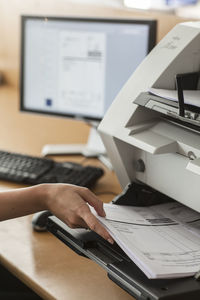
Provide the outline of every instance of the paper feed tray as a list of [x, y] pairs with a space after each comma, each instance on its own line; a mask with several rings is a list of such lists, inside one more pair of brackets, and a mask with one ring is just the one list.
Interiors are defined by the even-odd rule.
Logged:
[[125, 290], [137, 300], [174, 300], [178, 299], [185, 300], [191, 299], [196, 300], [200, 299], [200, 282], [191, 277], [182, 279], [162, 279], [150, 280], [145, 275], [127, 256], [117, 245], [118, 244], [111, 245], [95, 233], [85, 229], [71, 229], [57, 218], [54, 215], [48, 218], [48, 230], [78, 254], [91, 259], [105, 269], [109, 278], [119, 286]]
[[154, 95], [148, 92], [143, 92], [135, 99], [134, 103], [144, 107], [151, 110], [158, 112], [162, 116], [169, 120], [171, 120], [181, 125], [187, 126], [187, 127], [195, 130], [200, 131], [200, 108], [193, 105], [185, 104], [184, 105], [185, 110], [184, 111], [184, 116], [180, 115], [180, 111], [179, 104], [180, 103]]

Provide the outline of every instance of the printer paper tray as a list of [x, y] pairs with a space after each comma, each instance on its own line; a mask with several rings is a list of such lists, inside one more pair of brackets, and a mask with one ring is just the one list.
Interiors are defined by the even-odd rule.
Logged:
[[54, 216], [48, 217], [48, 230], [78, 254], [91, 259], [104, 268], [107, 272], [109, 278], [135, 298], [139, 300], [155, 300], [153, 299], [174, 300], [179, 299], [184, 300], [189, 299], [196, 300], [200, 300], [200, 282], [195, 280], [193, 277], [178, 279], [148, 279], [145, 275], [127, 256], [118, 246], [117, 244], [111, 245], [95, 233], [85, 229], [72, 229], [67, 226], [57, 218]]

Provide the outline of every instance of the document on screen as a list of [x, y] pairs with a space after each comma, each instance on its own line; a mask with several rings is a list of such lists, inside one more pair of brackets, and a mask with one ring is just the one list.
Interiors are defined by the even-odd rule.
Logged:
[[77, 114], [81, 111], [83, 113], [88, 113], [88, 115], [95, 114], [98, 112], [101, 116], [104, 111], [105, 75], [106, 65], [106, 34], [99, 32], [83, 32], [63, 30], [60, 34], [59, 54], [58, 69], [59, 79], [58, 96], [60, 109], [66, 110], [73, 113], [76, 112]]

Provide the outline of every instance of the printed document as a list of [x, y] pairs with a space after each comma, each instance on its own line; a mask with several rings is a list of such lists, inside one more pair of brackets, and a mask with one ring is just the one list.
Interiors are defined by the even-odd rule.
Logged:
[[[169, 100], [178, 102], [178, 97], [177, 90], [158, 89], [154, 88], [150, 88], [149, 91], [151, 93], [154, 95], [164, 98]], [[184, 100], [185, 104], [187, 104], [195, 106], [200, 107], [200, 90], [185, 90], [184, 92], [183, 90]]]
[[148, 278], [172, 278], [185, 277], [193, 275], [200, 269], [200, 214], [191, 209], [176, 202], [171, 202], [163, 204], [146, 207], [138, 207], [109, 204], [105, 204], [104, 207], [106, 214], [106, 218], [96, 216], [118, 244], [139, 268], [145, 273]]

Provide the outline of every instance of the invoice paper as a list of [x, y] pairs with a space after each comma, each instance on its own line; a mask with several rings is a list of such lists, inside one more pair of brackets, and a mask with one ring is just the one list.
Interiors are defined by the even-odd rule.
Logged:
[[105, 204], [104, 207], [106, 214], [106, 218], [97, 217], [103, 225], [109, 232], [114, 239], [124, 251], [145, 274], [149, 278], [172, 278], [185, 277], [193, 275], [200, 269], [200, 214], [176, 202], [171, 202], [163, 204], [146, 207], [137, 207], [109, 204]]

